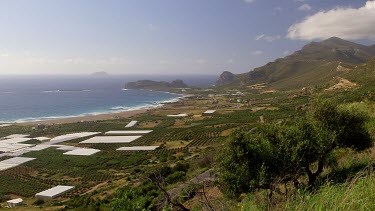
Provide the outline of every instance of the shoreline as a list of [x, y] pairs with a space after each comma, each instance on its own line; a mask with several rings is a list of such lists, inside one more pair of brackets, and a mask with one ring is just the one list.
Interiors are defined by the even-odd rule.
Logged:
[[174, 99], [163, 101], [160, 102], [159, 105], [146, 108], [145, 108], [130, 110], [115, 112], [111, 112], [92, 115], [81, 116], [71, 117], [65, 117], [53, 119], [39, 120], [34, 120], [22, 122], [9, 122], [9, 124], [22, 125], [36, 125], [41, 124], [48, 125], [61, 124], [72, 123], [83, 122], [98, 121], [111, 120], [123, 118], [128, 118], [149, 112], [150, 111], [154, 111], [158, 109], [178, 102], [182, 99], [186, 97], [188, 95], [181, 95], [180, 93], [181, 96]]
[[62, 124], [71, 123], [84, 122], [97, 121], [110, 120], [122, 118], [128, 118], [141, 114], [145, 113], [150, 110], [156, 109], [158, 108], [147, 108], [149, 109], [144, 109], [125, 111], [120, 112], [116, 113], [110, 113], [94, 115], [87, 116], [73, 117], [45, 120], [23, 122], [13, 123], [11, 124], [22, 125], [36, 125], [40, 124], [47, 125]]

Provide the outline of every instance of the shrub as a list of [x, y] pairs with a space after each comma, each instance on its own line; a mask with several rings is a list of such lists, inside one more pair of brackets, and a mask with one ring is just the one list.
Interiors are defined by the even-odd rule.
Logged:
[[181, 171], [186, 172], [188, 171], [190, 167], [189, 163], [185, 162], [178, 162], [173, 168], [172, 170], [175, 172], [176, 171]]
[[172, 184], [183, 180], [185, 177], [186, 173], [183, 171], [177, 171], [173, 173], [166, 177], [165, 180], [168, 184]]
[[0, 203], [7, 201], [11, 199], [11, 197], [0, 194]]
[[307, 117], [296, 120], [288, 124], [283, 124], [279, 125], [275, 124], [262, 125], [250, 131], [236, 131], [230, 137], [228, 146], [225, 149], [221, 161], [221, 170], [222, 188], [228, 195], [233, 197], [238, 196], [242, 193], [250, 192], [259, 189], [269, 189], [278, 191], [278, 184], [282, 183], [293, 182], [297, 185], [299, 177], [307, 175], [309, 188], [313, 186], [317, 178], [322, 172], [324, 167], [333, 163], [334, 155], [335, 150], [341, 148], [351, 148], [357, 150], [363, 150], [372, 146], [372, 139], [365, 126], [367, 121], [367, 116], [355, 110], [342, 109], [331, 103], [324, 102], [315, 105], [313, 110]]
[[197, 162], [199, 163], [197, 163], [200, 168], [205, 168], [211, 166], [214, 160], [212, 156], [210, 154], [206, 154]]
[[46, 202], [42, 199], [37, 199], [37, 200], [33, 202], [33, 205], [39, 206], [45, 203]]

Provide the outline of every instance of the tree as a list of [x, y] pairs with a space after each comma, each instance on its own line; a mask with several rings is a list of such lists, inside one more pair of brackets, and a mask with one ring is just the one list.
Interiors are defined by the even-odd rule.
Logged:
[[329, 166], [328, 158], [332, 158], [334, 151], [339, 148], [351, 148], [357, 150], [363, 150], [372, 146], [372, 139], [366, 128], [367, 117], [364, 113], [351, 109], [345, 109], [329, 102], [319, 102], [314, 105], [312, 111], [303, 118], [282, 124], [270, 124], [262, 125], [250, 131], [236, 131], [230, 136], [228, 145], [221, 159], [221, 174], [222, 188], [228, 195], [233, 197], [238, 196], [242, 193], [250, 192], [259, 189], [267, 189], [281, 193], [279, 184], [284, 184], [291, 182], [297, 185], [299, 177], [304, 176], [308, 176], [308, 186], [312, 187], [325, 166]]
[[335, 134], [336, 134], [336, 139], [331, 148], [339, 147], [344, 148], [352, 148], [356, 150], [363, 150], [368, 148], [373, 145], [373, 140], [366, 127], [369, 117], [366, 113], [354, 107], [349, 108], [341, 107], [329, 101], [323, 102], [317, 102], [314, 106], [312, 112], [310, 112], [310, 119], [316, 122], [316, 124], [322, 127]]

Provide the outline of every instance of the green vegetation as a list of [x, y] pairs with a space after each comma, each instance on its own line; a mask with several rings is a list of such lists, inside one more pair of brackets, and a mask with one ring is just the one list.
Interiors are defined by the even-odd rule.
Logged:
[[[194, 94], [176, 103], [129, 118], [119, 118], [108, 120], [49, 125], [42, 129], [18, 124], [0, 129], [1, 137], [13, 134], [29, 134], [33, 137], [43, 136], [50, 137], [83, 131], [102, 132], [110, 130], [124, 130], [124, 126], [134, 119], [141, 123], [133, 129], [154, 130], [131, 143], [115, 144], [80, 144], [81, 139], [64, 142], [65, 145], [101, 149], [99, 153], [87, 157], [63, 155], [62, 151], [51, 148], [36, 152], [30, 152], [23, 155], [37, 159], [14, 168], [0, 172], [0, 203], [16, 196], [24, 197], [28, 208], [43, 209], [102, 210], [317, 210], [373, 210], [374, 165], [375, 149], [372, 145], [372, 138], [375, 134], [375, 60], [364, 61], [371, 56], [366, 47], [334, 38], [323, 42], [310, 44], [295, 54], [262, 67], [252, 73], [234, 76], [228, 73], [221, 78], [224, 85], [207, 90], [197, 88], [187, 89], [188, 94]], [[55, 200], [40, 201], [32, 198], [33, 194], [56, 185], [74, 185], [76, 189]], [[121, 146], [160, 145], [155, 151], [143, 152], [129, 152], [115, 151]], [[332, 89], [342, 78], [356, 84], [351, 87]], [[188, 118], [169, 118], [167, 114], [188, 113]], [[214, 115], [201, 115], [204, 110], [217, 109]], [[362, 53], [353, 55], [347, 49], [354, 46]], [[39, 144], [37, 140], [31, 140], [26, 143]]]
[[302, 49], [287, 57], [278, 59], [263, 66], [255, 69], [253, 71], [235, 76], [236, 80], [227, 87], [238, 87], [252, 85], [261, 83], [265, 83], [274, 88], [282, 90], [287, 90], [296, 89], [304, 87], [312, 87], [321, 85], [331, 81], [333, 77], [344, 75], [348, 70], [352, 70], [357, 65], [363, 64], [369, 59], [375, 56], [373, 46], [365, 46], [334, 37], [320, 42], [313, 42], [303, 47]]

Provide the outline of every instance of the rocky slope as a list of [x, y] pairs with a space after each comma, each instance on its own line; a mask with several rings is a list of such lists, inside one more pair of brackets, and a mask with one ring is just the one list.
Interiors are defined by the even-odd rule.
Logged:
[[344, 40], [336, 37], [333, 37], [320, 42], [311, 42], [298, 51], [287, 57], [278, 59], [265, 65], [247, 73], [236, 75], [235, 83], [239, 86], [248, 86], [260, 83], [264, 83], [274, 88], [284, 90], [304, 87], [309, 86], [315, 86], [323, 83], [354, 69], [357, 65], [362, 64], [372, 57], [375, 57], [375, 45], [367, 46]]
[[232, 73], [228, 71], [224, 71], [219, 77], [216, 83], [216, 85], [226, 85], [231, 83], [234, 82], [235, 78], [235, 75]]

